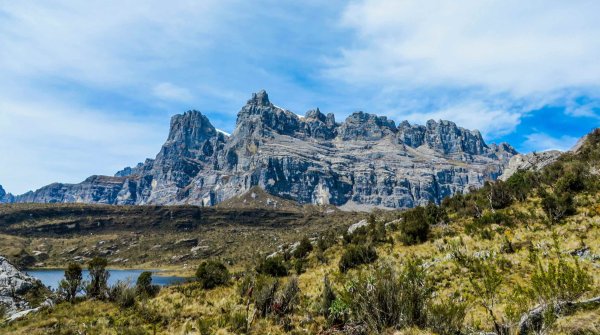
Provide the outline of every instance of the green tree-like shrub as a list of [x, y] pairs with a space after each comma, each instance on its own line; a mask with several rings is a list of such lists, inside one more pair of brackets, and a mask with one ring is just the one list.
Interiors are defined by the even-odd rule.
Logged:
[[90, 281], [86, 289], [86, 293], [89, 298], [102, 299], [107, 298], [108, 292], [108, 284], [109, 272], [105, 269], [108, 263], [105, 258], [95, 257], [88, 263], [88, 267], [90, 279]]
[[149, 271], [143, 271], [138, 277], [136, 283], [136, 292], [138, 296], [147, 297], [154, 297], [158, 293], [159, 289], [159, 285], [152, 285], [152, 273]]
[[229, 281], [230, 277], [229, 272], [224, 264], [218, 261], [210, 260], [202, 263], [198, 268], [196, 272], [196, 277], [202, 288], [207, 289], [211, 289], [225, 284]]
[[82, 282], [82, 269], [80, 265], [76, 263], [70, 263], [64, 273], [64, 278], [59, 282], [58, 292], [61, 297], [70, 302], [74, 301], [78, 293], [83, 289]]
[[421, 207], [416, 207], [403, 213], [402, 217], [402, 221], [400, 225], [401, 237], [401, 241], [406, 244], [409, 245], [425, 242], [427, 239], [430, 228], [425, 208]]

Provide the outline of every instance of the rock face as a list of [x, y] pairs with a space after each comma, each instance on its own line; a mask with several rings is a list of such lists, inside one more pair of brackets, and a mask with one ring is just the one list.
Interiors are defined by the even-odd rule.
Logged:
[[9, 193], [7, 193], [3, 188], [1, 184], [0, 186], [0, 204], [3, 203], [9, 203], [14, 202], [13, 195]]
[[4, 257], [0, 256], [0, 304], [4, 305], [7, 309], [6, 311], [9, 316], [19, 311], [29, 308], [29, 304], [20, 297], [39, 282], [36, 279], [21, 272], [6, 260]]
[[499, 178], [500, 179], [505, 181], [511, 176], [515, 173], [520, 170], [534, 170], [536, 171], [556, 161], [563, 152], [556, 150], [551, 150], [549, 151], [541, 152], [537, 153], [535, 152], [527, 154], [518, 154], [512, 157], [503, 173]]
[[14, 202], [74, 202], [120, 204], [191, 204], [207, 206], [215, 205], [258, 186], [270, 194], [301, 203], [328, 204], [354, 209], [366, 209], [374, 207], [403, 208], [425, 204], [431, 201], [438, 203], [446, 196], [483, 185], [484, 181], [497, 179], [516, 152], [509, 144], [487, 145], [478, 131], [466, 130], [449, 121], [428, 121], [425, 126], [412, 125], [405, 121], [398, 126], [390, 119], [362, 112], [353, 113], [343, 122], [337, 123], [333, 114], [323, 114], [319, 109], [309, 110], [303, 118], [272, 104], [266, 92], [262, 91], [255, 94], [239, 111], [234, 132], [229, 136], [217, 131], [207, 118], [198, 111], [191, 111], [172, 117], [169, 135], [156, 158], [118, 172], [114, 177], [93, 176], [78, 185], [52, 184], [39, 190], [15, 197]]

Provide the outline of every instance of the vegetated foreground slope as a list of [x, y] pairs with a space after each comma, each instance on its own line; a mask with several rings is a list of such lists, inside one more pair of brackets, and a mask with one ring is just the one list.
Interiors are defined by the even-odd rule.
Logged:
[[538, 171], [519, 171], [504, 182], [489, 183], [480, 190], [446, 199], [440, 206], [430, 205], [402, 212], [374, 214], [363, 226], [343, 235], [324, 234], [315, 240], [304, 238], [292, 248], [266, 258], [257, 258], [242, 270], [222, 264], [225, 260], [215, 257], [212, 262], [200, 266], [197, 281], [163, 289], [155, 296], [140, 296], [125, 300], [126, 293], [109, 294], [103, 299], [81, 299], [73, 303], [65, 302], [0, 329], [13, 334], [39, 334], [67, 332], [88, 332], [112, 334], [244, 334], [467, 334], [484, 332], [498, 334], [598, 334], [600, 327], [600, 130], [595, 130], [576, 152], [563, 155], [555, 162]]
[[[247, 260], [262, 252], [273, 252], [281, 245], [294, 241], [305, 234], [314, 235], [332, 229], [339, 229], [354, 220], [359, 220], [367, 214], [361, 213], [344, 212], [331, 208], [312, 206], [281, 206], [287, 201], [270, 195], [266, 199], [263, 192], [257, 199], [269, 200], [273, 204], [281, 204], [279, 208], [262, 208], [257, 204], [248, 204], [246, 209], [232, 202], [228, 208], [185, 206], [124, 206], [69, 204], [0, 204], [0, 253], [21, 267], [63, 267], [70, 261], [85, 262], [96, 256], [106, 257], [113, 267], [132, 267], [136, 266], [161, 267], [172, 265], [177, 269], [187, 262], [217, 256], [230, 259], [232, 264]], [[260, 192], [254, 189], [253, 194]]]

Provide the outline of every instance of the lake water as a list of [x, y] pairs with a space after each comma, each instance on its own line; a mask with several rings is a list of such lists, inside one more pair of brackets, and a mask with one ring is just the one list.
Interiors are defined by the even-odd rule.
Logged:
[[[124, 270], [108, 269], [110, 275], [108, 281], [109, 285], [113, 285], [118, 281], [124, 281], [129, 280], [134, 285], [139, 275], [145, 271], [150, 271], [153, 273], [152, 278], [152, 284], [163, 286], [184, 282], [187, 278], [172, 276], [161, 276], [157, 274], [161, 271], [155, 270], [130, 269]], [[33, 269], [24, 271], [29, 275], [41, 280], [44, 285], [56, 289], [59, 283], [64, 277], [64, 270], [58, 269]], [[89, 274], [88, 270], [82, 270], [83, 280], [89, 280]]]

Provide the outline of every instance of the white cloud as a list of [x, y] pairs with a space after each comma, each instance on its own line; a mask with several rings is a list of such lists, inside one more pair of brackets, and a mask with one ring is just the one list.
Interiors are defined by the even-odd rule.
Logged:
[[188, 101], [192, 100], [192, 95], [188, 89], [180, 87], [168, 82], [164, 82], [154, 86], [153, 91], [154, 95], [161, 99], [165, 100]]
[[101, 111], [90, 110], [80, 106], [65, 105], [50, 101], [15, 102], [3, 100], [0, 104], [0, 132], [2, 136], [0, 143], [0, 153], [3, 158], [0, 162], [0, 182], [7, 191], [17, 194], [54, 182], [80, 182], [91, 174], [104, 174], [111, 175], [123, 167], [124, 162], [134, 163], [144, 160], [148, 155], [157, 153], [167, 133], [168, 121], [164, 120], [164, 127], [157, 127], [152, 124], [141, 121], [133, 121], [117, 117], [109, 117]]
[[[600, 21], [596, 18], [600, 10], [600, 1], [534, 1], [504, 0], [484, 1], [358, 0], [346, 6], [339, 25], [354, 34], [354, 38], [337, 56], [327, 60], [327, 67], [323, 72], [326, 77], [344, 84], [376, 91], [392, 100], [403, 94], [419, 93], [432, 99], [447, 99], [446, 103], [429, 105], [426, 98], [411, 104], [412, 112], [400, 104], [395, 104], [400, 110], [395, 114], [407, 114], [409, 118], [422, 122], [426, 118], [447, 118], [467, 127], [474, 127], [494, 137], [514, 130], [521, 118], [535, 107], [573, 105], [565, 111], [572, 116], [591, 116], [596, 114], [587, 106], [581, 106], [570, 100], [583, 95], [599, 97], [600, 79]], [[443, 94], [450, 89], [458, 94], [448, 98]]]
[[412, 0], [364, 0], [350, 4], [343, 13], [342, 25], [356, 32], [357, 40], [355, 46], [344, 50], [342, 56], [332, 64], [331, 74], [352, 82], [377, 82], [385, 81], [400, 86], [436, 86], [440, 85], [465, 86], [481, 86], [496, 92], [510, 92], [518, 96], [558, 90], [570, 87], [598, 87], [600, 83], [600, 21], [596, 19], [600, 8], [600, 3], [595, 1], [543, 1], [526, 2], [515, 0], [491, 1], [468, 0], [447, 2]]
[[568, 150], [574, 146], [579, 138], [570, 136], [553, 137], [547, 134], [543, 133], [533, 133], [526, 136], [526, 139], [522, 146], [528, 150], [526, 151], [537, 151], [537, 152], [549, 150], [559, 150], [564, 151]]
[[144, 80], [146, 75], [165, 66], [181, 61], [183, 45], [188, 48], [209, 45], [211, 32], [229, 1], [219, 1], [207, 0], [198, 2], [182, 1], [165, 2], [155, 0], [147, 1], [143, 4], [133, 1], [80, 1], [56, 0], [51, 3], [31, 2], [3, 2], [0, 12], [0, 39], [2, 46], [0, 50], [0, 66], [5, 74], [36, 77], [53, 75], [95, 85], [130, 85]]

